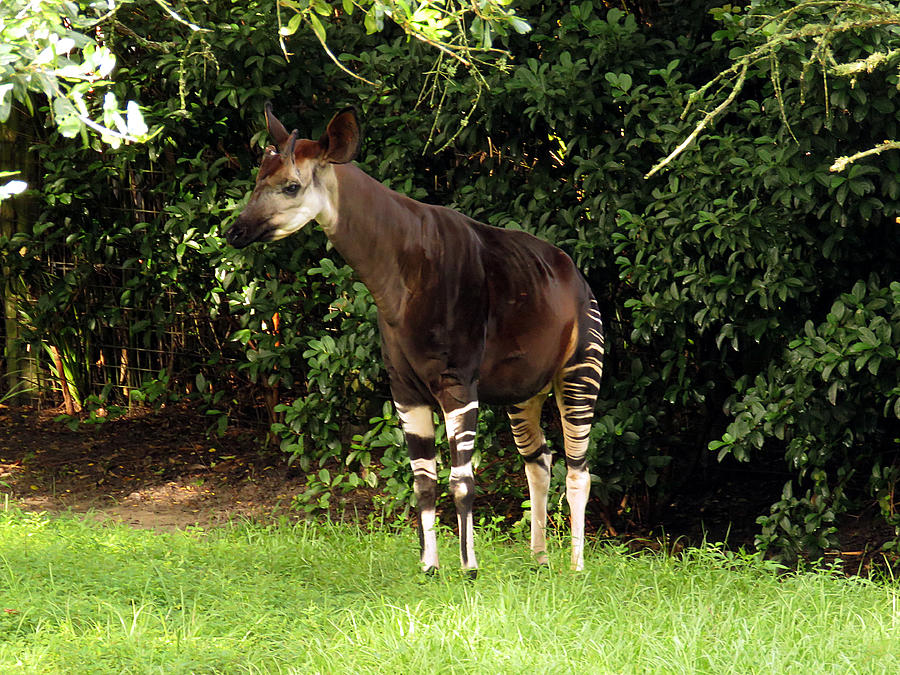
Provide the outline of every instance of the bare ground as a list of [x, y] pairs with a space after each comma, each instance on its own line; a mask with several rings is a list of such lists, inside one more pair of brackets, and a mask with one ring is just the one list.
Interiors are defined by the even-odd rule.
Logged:
[[291, 512], [290, 503], [306, 481], [287, 465], [284, 454], [273, 448], [262, 447], [251, 431], [232, 430], [222, 438], [206, 437], [206, 421], [188, 408], [178, 407], [71, 429], [55, 420], [55, 411], [25, 412], [0, 406], [0, 494], [5, 494], [14, 503], [27, 510], [88, 512], [100, 519], [113, 518], [142, 528], [165, 529], [214, 526], [238, 515], [260, 520]]

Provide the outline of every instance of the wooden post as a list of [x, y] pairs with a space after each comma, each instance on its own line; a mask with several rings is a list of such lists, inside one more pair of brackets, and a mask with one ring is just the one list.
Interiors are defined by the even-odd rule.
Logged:
[[[4, 259], [0, 257], [0, 313], [3, 323], [3, 357], [0, 361], [5, 362], [5, 372], [0, 371], [0, 394], [20, 388], [31, 388], [36, 382], [36, 364], [34, 358], [30, 358], [22, 341], [22, 330], [18, 318], [18, 307], [25, 294], [25, 285], [20, 278], [14, 277], [11, 269]], [[14, 179], [26, 181], [32, 189], [36, 180], [36, 164], [29, 150], [33, 137], [31, 119], [15, 104], [7, 121], [0, 126], [0, 171], [18, 171], [19, 175], [9, 178], [0, 178], [0, 185]], [[30, 231], [33, 220], [33, 199], [26, 193], [0, 201], [0, 237], [11, 237], [17, 233]], [[33, 395], [18, 396], [10, 401], [33, 400]]]

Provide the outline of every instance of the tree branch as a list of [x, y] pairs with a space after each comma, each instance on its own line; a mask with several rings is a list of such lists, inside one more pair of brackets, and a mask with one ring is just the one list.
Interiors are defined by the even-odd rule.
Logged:
[[[900, 55], [900, 48], [896, 48], [845, 64], [836, 63], [827, 48], [830, 39], [837, 34], [860, 31], [881, 26], [900, 26], [900, 12], [857, 1], [847, 0], [803, 0], [793, 7], [773, 16], [758, 16], [763, 22], [747, 34], [762, 32], [768, 27], [763, 43], [735, 60], [730, 67], [690, 94], [680, 117], [683, 121], [697, 102], [703, 100], [711, 88], [720, 83], [724, 90], [733, 79], [730, 95], [714, 110], [705, 115], [685, 140], [663, 160], [652, 167], [645, 177], [650, 177], [665, 167], [688, 147], [712, 121], [728, 107], [742, 88], [748, 68], [765, 57], [771, 60], [771, 78], [783, 120], [792, 136], [781, 93], [777, 55], [784, 47], [811, 39], [815, 42], [812, 54], [806, 62], [804, 73], [814, 60], [818, 60], [824, 82], [826, 116], [830, 114], [828, 83], [828, 73], [845, 77], [852, 77], [863, 71], [871, 73], [880, 66]], [[849, 157], [842, 157], [835, 161], [831, 171], [839, 171], [859, 158], [896, 148], [895, 141], [886, 141], [875, 148]], [[823, 23], [806, 22], [801, 14], [805, 10], [815, 10], [821, 13], [830, 10], [834, 10], [831, 20]], [[794, 27], [788, 25], [793, 21]]]
[[678, 156], [693, 142], [706, 126], [716, 119], [733, 101], [743, 87], [748, 69], [748, 63], [744, 62], [742, 66], [731, 92], [725, 100], [711, 112], [707, 113], [701, 121], [697, 125], [688, 137], [668, 155], [665, 159], [658, 163], [645, 175], [645, 179], [649, 178], [662, 169]]
[[829, 169], [832, 172], [841, 172], [849, 165], [862, 158], [872, 155], [877, 155], [887, 150], [900, 149], [900, 141], [886, 141], [874, 147], [867, 150], [855, 153], [854, 155], [841, 157], [837, 158]]

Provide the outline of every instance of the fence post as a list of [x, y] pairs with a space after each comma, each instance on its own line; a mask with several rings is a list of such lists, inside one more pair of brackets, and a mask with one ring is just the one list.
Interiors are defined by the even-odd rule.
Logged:
[[[21, 390], [26, 396], [11, 398], [5, 402], [34, 399], [29, 393], [36, 383], [35, 359], [30, 358], [22, 341], [22, 328], [18, 319], [18, 306], [24, 297], [25, 285], [21, 278], [13, 277], [11, 268], [6, 258], [0, 258], [0, 307], [2, 311], [3, 357], [0, 361], [5, 362], [5, 372], [0, 371], [0, 395]], [[6, 122], [0, 125], [0, 171], [18, 171], [19, 175], [6, 179], [0, 178], [1, 183], [14, 179], [24, 180], [33, 188], [37, 176], [35, 160], [28, 148], [32, 142], [31, 119], [18, 105], [14, 105]], [[0, 201], [0, 237], [10, 237], [19, 232], [30, 232], [33, 221], [34, 199], [26, 193]], [[16, 255], [15, 251], [9, 250], [9, 256]]]

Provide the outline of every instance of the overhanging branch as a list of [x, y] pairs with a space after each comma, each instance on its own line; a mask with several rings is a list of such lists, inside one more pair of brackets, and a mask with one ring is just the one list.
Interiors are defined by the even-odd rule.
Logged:
[[874, 147], [867, 150], [855, 153], [854, 155], [841, 157], [835, 160], [835, 161], [828, 170], [832, 172], [841, 172], [850, 164], [858, 160], [871, 155], [877, 155], [887, 150], [893, 150], [900, 149], [900, 141], [886, 141]]
[[663, 160], [655, 165], [644, 177], [649, 178], [662, 169], [678, 156], [696, 139], [706, 126], [716, 119], [724, 110], [728, 108], [743, 87], [748, 69], [748, 64], [744, 63], [739, 72], [731, 92], [725, 100], [711, 112], [707, 113], [685, 140], [680, 144]]

